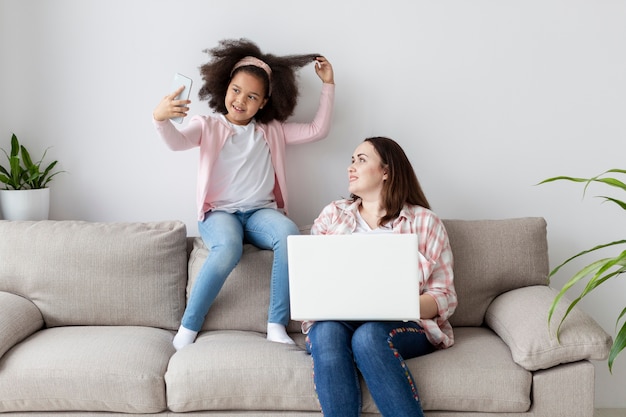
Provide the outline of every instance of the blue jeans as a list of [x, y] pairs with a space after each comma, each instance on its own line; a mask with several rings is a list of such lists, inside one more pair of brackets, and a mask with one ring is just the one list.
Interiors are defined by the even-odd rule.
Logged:
[[421, 327], [414, 322], [357, 322], [321, 321], [314, 323], [307, 336], [307, 349], [312, 355], [314, 371], [314, 383], [324, 417], [359, 417], [361, 408], [361, 393], [358, 372], [360, 372], [381, 414], [386, 417], [424, 417], [414, 380], [404, 360], [430, 353], [435, 349], [427, 339]]
[[204, 220], [199, 223], [199, 230], [205, 244], [209, 250], [209, 254], [200, 271], [192, 288], [190, 296], [182, 321], [183, 327], [195, 331], [199, 331], [211, 306], [231, 271], [235, 268], [242, 255], [244, 239], [261, 249], [271, 249], [274, 253], [270, 287], [270, 299], [268, 315], [268, 322], [287, 325], [290, 317], [289, 308], [289, 293], [287, 251], [287, 235], [299, 234], [299, 230], [295, 223], [282, 213], [274, 209], [259, 209], [243, 212], [229, 213], [221, 211], [212, 211], [207, 213]]

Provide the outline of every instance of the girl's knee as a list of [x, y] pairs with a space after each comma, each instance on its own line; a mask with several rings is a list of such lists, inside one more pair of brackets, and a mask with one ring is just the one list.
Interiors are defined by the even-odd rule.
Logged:
[[243, 253], [243, 242], [238, 240], [226, 240], [217, 245], [213, 245], [210, 250], [216, 253], [218, 253], [222, 256], [239, 259]]
[[212, 264], [216, 267], [229, 269], [234, 267], [241, 259], [243, 252], [243, 242], [233, 240], [231, 241], [226, 240], [208, 248], [209, 252], [206, 262]]
[[280, 225], [277, 225], [275, 230], [277, 234], [280, 239], [286, 240], [287, 236], [292, 235], [299, 235], [300, 233], [298, 226], [290, 219], [285, 216], [284, 221], [280, 222]]

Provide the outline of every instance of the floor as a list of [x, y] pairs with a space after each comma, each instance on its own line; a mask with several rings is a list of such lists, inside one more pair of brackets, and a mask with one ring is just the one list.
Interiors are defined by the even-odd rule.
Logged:
[[596, 409], [594, 415], [594, 417], [626, 417], [626, 409]]

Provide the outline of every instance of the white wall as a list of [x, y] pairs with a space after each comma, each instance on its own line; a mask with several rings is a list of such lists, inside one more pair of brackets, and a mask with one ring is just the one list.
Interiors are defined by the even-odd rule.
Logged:
[[[175, 71], [194, 77], [194, 99], [201, 81], [197, 69], [208, 57], [202, 52], [224, 38], [248, 37], [273, 54], [322, 53], [330, 59], [336, 71], [337, 94], [333, 128], [327, 140], [290, 149], [289, 167], [291, 216], [300, 224], [310, 223], [327, 202], [346, 195], [346, 167], [355, 146], [368, 135], [387, 135], [399, 141], [408, 153], [434, 209], [444, 218], [472, 219], [541, 216], [547, 218], [552, 267], [573, 253], [599, 243], [624, 238], [623, 211], [592, 198], [581, 199], [581, 187], [564, 183], [534, 187], [539, 180], [559, 174], [590, 176], [609, 168], [625, 167], [626, 105], [626, 2], [619, 0], [562, 0], [340, 1], [320, 0], [312, 2], [242, 0], [238, 2], [142, 0], [0, 0], [0, 146], [7, 149], [12, 131], [38, 155], [50, 145], [49, 155], [67, 172], [53, 183], [51, 218], [99, 221], [140, 221], [182, 219], [192, 234], [197, 233], [194, 207], [196, 152], [173, 153], [156, 137], [150, 113], [169, 88]], [[626, 282], [599, 290], [581, 305], [613, 335], [616, 318], [625, 304]], [[597, 364], [597, 407], [625, 407], [626, 356], [621, 355], [611, 376], [604, 361]], [[311, 65], [300, 72], [302, 96], [293, 120], [310, 120], [316, 108], [320, 83]], [[206, 103], [194, 101], [191, 114], [206, 113]], [[591, 196], [605, 191], [599, 187], [591, 190]], [[563, 283], [570, 268], [556, 283]]]

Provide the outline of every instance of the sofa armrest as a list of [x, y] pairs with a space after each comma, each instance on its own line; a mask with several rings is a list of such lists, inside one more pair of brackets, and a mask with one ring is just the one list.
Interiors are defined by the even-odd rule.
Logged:
[[0, 291], [0, 358], [15, 345], [43, 327], [44, 321], [42, 315], [37, 307], [30, 300], [14, 294]]
[[548, 314], [550, 306], [558, 292], [548, 286], [538, 285], [520, 288], [501, 294], [490, 305], [485, 316], [485, 323], [509, 346], [514, 361], [527, 370], [547, 369], [560, 364], [584, 360], [605, 360], [608, 356], [612, 343], [612, 337], [604, 331], [596, 321], [576, 306], [564, 321], [557, 340], [556, 333], [560, 320], [569, 304], [569, 300], [562, 300], [555, 310], [549, 327], [548, 322]]

